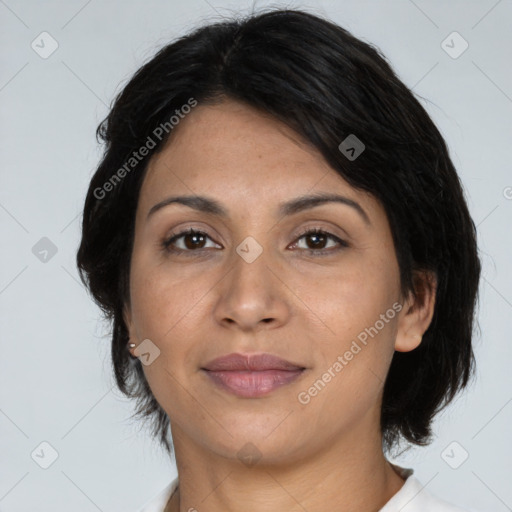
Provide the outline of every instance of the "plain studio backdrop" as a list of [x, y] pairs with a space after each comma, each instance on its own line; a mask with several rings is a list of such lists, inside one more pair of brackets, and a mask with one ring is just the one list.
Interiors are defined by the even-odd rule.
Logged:
[[176, 476], [175, 465], [144, 430], [129, 421], [133, 406], [116, 391], [110, 369], [110, 343], [100, 313], [78, 279], [75, 260], [84, 194], [103, 149], [95, 141], [95, 130], [123, 83], [162, 46], [205, 21], [213, 21], [271, 5], [304, 9], [327, 17], [362, 39], [379, 47], [405, 84], [411, 87], [446, 139], [454, 165], [459, 171], [477, 229], [483, 266], [478, 314], [481, 334], [476, 333], [477, 378], [468, 391], [443, 413], [435, 423], [436, 440], [427, 448], [412, 449], [394, 462], [412, 468], [429, 491], [460, 505], [483, 511], [503, 512], [512, 510], [512, 448], [511, 444], [512, 402], [511, 369], [512, 294], [511, 249], [512, 189], [511, 157], [512, 77], [510, 64], [512, 4], [509, 0], [454, 1], [398, 0], [383, 2], [357, 0], [277, 3], [211, 0], [166, 1], [78, 0], [68, 1], [0, 0], [1, 75], [0, 80], [0, 137], [1, 159], [0, 218], [2, 237], [0, 281], [1, 332], [0, 393], [0, 511], [7, 512], [34, 510], [70, 511], [136, 511]]

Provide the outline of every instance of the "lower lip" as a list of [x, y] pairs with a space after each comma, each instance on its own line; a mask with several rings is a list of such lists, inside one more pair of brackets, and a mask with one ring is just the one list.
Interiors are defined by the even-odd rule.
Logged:
[[210, 379], [221, 388], [241, 397], [253, 398], [266, 395], [278, 388], [292, 382], [302, 375], [304, 370], [264, 370], [262, 371], [204, 371]]

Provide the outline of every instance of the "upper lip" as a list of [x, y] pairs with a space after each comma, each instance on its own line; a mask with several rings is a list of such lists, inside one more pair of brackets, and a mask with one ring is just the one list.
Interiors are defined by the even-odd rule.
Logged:
[[305, 368], [303, 367], [268, 353], [254, 354], [245, 354], [233, 353], [213, 359], [202, 368], [209, 371], [235, 371], [239, 370], [252, 371], [277, 370], [301, 370]]

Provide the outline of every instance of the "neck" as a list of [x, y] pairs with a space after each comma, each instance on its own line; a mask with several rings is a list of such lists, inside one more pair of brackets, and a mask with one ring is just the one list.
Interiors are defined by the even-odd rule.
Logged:
[[300, 459], [300, 463], [284, 464], [267, 464], [262, 460], [250, 467], [243, 464], [236, 458], [228, 459], [215, 454], [192, 442], [177, 428], [173, 425], [173, 439], [179, 478], [179, 488], [167, 505], [165, 512], [183, 512], [191, 510], [207, 510], [211, 512], [233, 512], [241, 510], [248, 512], [262, 512], [270, 510], [286, 510], [292, 512], [319, 512], [328, 509], [344, 512], [379, 511], [403, 485], [404, 481], [393, 469], [382, 453], [380, 436], [376, 436], [373, 442], [368, 442], [368, 432], [359, 432], [327, 444], [323, 451], [317, 451], [313, 456]]

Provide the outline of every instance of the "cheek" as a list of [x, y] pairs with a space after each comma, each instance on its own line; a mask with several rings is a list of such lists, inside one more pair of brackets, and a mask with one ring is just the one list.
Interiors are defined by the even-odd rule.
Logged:
[[[398, 296], [398, 284], [393, 269], [383, 265], [361, 262], [332, 273], [331, 277], [316, 282], [306, 294], [306, 286], [302, 292], [308, 298], [307, 303], [320, 317], [328, 330], [331, 339], [335, 340], [334, 345], [347, 340], [354, 339], [361, 333], [365, 332], [377, 323], [377, 330], [389, 334], [391, 324], [396, 316], [396, 311], [391, 309]], [[384, 314], [384, 322], [380, 319]]]
[[[140, 261], [133, 265], [131, 288], [133, 318], [138, 340], [150, 339], [160, 350], [160, 356], [150, 366], [144, 366], [144, 372], [158, 400], [159, 390], [172, 388], [180, 382], [184, 382], [184, 371], [197, 363], [197, 345], [194, 341], [201, 326], [205, 324], [205, 295], [220, 279], [205, 272], [192, 274], [186, 269], [178, 269], [165, 263], [157, 265], [149, 263], [145, 265]], [[162, 398], [168, 399], [166, 392]]]
[[394, 339], [396, 334], [399, 304], [396, 300], [398, 293], [396, 278], [390, 265], [372, 264], [361, 261], [356, 265], [348, 266], [330, 278], [317, 282], [317, 286], [310, 288], [315, 291], [307, 295], [309, 308], [316, 312], [323, 322], [316, 328], [319, 334], [312, 339], [318, 339], [315, 350], [318, 357], [314, 373], [305, 385], [314, 385], [313, 394], [318, 392], [318, 398], [314, 399], [319, 406], [329, 407], [329, 401], [343, 408], [343, 404], [350, 404], [354, 407], [367, 406], [376, 400], [383, 385], [394, 351]]
[[155, 266], [149, 269], [142, 264], [133, 265], [131, 289], [133, 320], [139, 340], [149, 339], [159, 350], [159, 356], [149, 365], [143, 365], [143, 370], [153, 394], [165, 411], [180, 409], [183, 405], [182, 401], [183, 389], [180, 383], [184, 382], [183, 370], [192, 350], [191, 336], [199, 324], [200, 300], [205, 293], [204, 286], [187, 276], [181, 276], [176, 272], [171, 272], [165, 265]]
[[192, 321], [199, 310], [201, 299], [209, 288], [204, 279], [199, 279], [195, 276], [190, 276], [185, 272], [170, 268], [165, 263], [152, 267], [141, 264], [133, 267], [131, 286], [132, 308], [139, 334], [164, 344], [166, 340], [172, 338], [175, 332]]
[[[378, 405], [394, 351], [394, 337], [396, 333], [396, 315], [390, 304], [379, 308], [379, 300], [374, 303], [362, 299], [358, 302], [338, 302], [346, 306], [343, 311], [332, 306], [327, 321], [337, 335], [329, 337], [327, 344], [322, 341], [316, 352], [322, 354], [309, 378], [304, 381], [304, 386], [299, 390], [302, 394], [296, 398], [302, 405], [304, 414], [315, 419], [316, 424], [326, 435], [340, 428], [349, 428], [369, 413], [378, 415]], [[380, 319], [381, 312], [387, 321]], [[392, 311], [387, 317], [385, 311]]]

